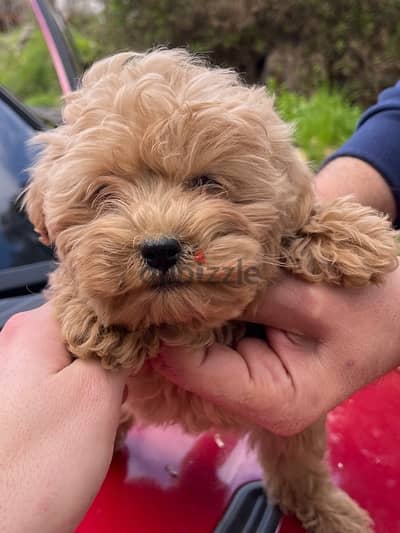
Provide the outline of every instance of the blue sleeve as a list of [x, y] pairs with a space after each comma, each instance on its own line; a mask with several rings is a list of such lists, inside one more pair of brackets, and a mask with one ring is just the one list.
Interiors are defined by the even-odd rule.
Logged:
[[396, 85], [383, 91], [379, 96], [378, 102], [367, 110], [362, 116], [354, 134], [341, 148], [329, 157], [327, 161], [343, 156], [351, 156], [365, 161], [375, 168], [383, 177], [391, 189], [396, 202], [398, 217], [395, 224], [400, 227], [400, 80]]

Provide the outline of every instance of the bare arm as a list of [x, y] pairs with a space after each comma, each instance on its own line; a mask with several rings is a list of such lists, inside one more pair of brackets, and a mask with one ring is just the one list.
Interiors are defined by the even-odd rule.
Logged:
[[372, 166], [360, 159], [352, 157], [338, 157], [323, 167], [317, 176], [315, 184], [318, 197], [322, 200], [330, 200], [342, 196], [351, 194], [357, 201], [365, 205], [369, 205], [380, 211], [388, 214], [393, 222], [396, 217], [396, 204], [391, 190], [380, 173]]

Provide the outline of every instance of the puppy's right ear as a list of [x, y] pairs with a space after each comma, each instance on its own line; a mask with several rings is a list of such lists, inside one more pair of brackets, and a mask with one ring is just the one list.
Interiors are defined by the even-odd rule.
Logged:
[[51, 243], [49, 235], [46, 226], [43, 208], [43, 199], [44, 195], [42, 191], [44, 183], [39, 183], [39, 180], [35, 181], [31, 181], [23, 194], [22, 201], [22, 205], [25, 209], [29, 218], [33, 225], [36, 232], [39, 236], [39, 240], [46, 245], [50, 245]]
[[21, 206], [26, 212], [30, 220], [39, 236], [39, 240], [45, 245], [49, 245], [53, 243], [53, 239], [51, 233], [51, 227], [46, 215], [46, 199], [49, 193], [49, 181], [54, 169], [54, 165], [64, 152], [64, 147], [63, 136], [59, 134], [57, 130], [40, 133], [33, 139], [32, 144], [38, 144], [42, 146], [41, 152], [38, 160], [34, 167], [30, 168], [31, 174], [30, 181], [21, 196]]

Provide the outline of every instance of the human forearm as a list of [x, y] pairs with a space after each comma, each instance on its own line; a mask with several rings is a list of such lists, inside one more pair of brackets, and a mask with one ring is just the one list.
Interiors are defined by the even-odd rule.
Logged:
[[390, 188], [380, 173], [373, 167], [360, 159], [353, 157], [338, 157], [323, 167], [316, 177], [315, 183], [317, 195], [322, 201], [327, 200], [332, 200], [340, 196], [351, 195], [360, 203], [371, 206], [378, 210], [388, 214], [392, 220], [396, 220], [396, 204]]

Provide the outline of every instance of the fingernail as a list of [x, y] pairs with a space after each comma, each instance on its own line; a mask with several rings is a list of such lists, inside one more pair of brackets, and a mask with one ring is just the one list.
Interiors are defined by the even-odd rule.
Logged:
[[152, 365], [150, 366], [154, 366], [158, 368], [162, 368], [166, 366], [165, 362], [163, 358], [163, 353], [159, 352], [156, 356], [150, 359], [149, 362]]
[[162, 373], [166, 374], [170, 377], [175, 377], [176, 375], [176, 371], [174, 367], [173, 367], [165, 361], [163, 357], [163, 353], [160, 352], [156, 357], [150, 360], [152, 366]]
[[159, 351], [157, 355], [154, 359], [154, 360], [161, 361], [165, 358], [168, 359], [172, 352], [171, 353], [171, 348], [164, 344], [161, 344], [159, 348]]

